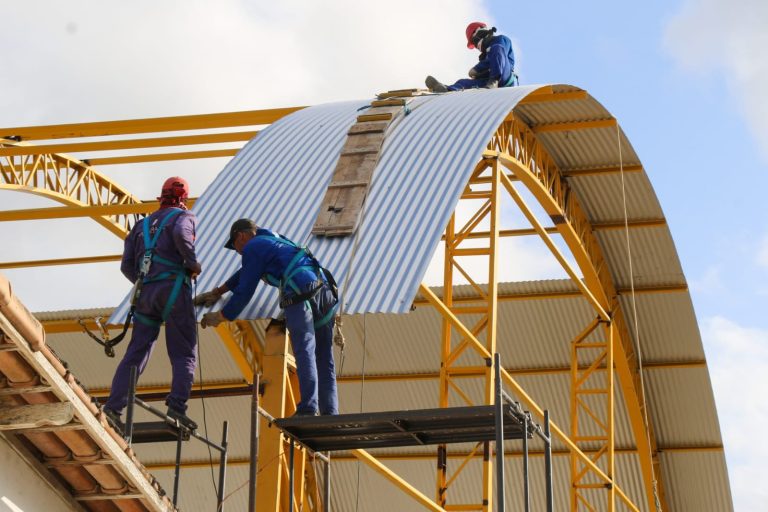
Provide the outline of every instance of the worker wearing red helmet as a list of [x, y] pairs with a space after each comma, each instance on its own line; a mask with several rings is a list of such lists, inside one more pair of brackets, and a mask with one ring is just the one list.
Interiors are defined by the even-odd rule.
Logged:
[[135, 225], [125, 240], [121, 271], [133, 284], [141, 280], [140, 294], [136, 298], [131, 339], [126, 351], [115, 372], [109, 397], [103, 409], [112, 423], [121, 426], [120, 416], [127, 403], [130, 368], [136, 365], [139, 376], [146, 367], [162, 323], [165, 321], [166, 346], [172, 368], [171, 390], [166, 399], [168, 415], [194, 430], [198, 426], [186, 416], [186, 403], [189, 398], [197, 361], [196, 322], [190, 280], [202, 271], [195, 252], [196, 216], [186, 208], [190, 186], [182, 177], [171, 177], [162, 185], [159, 209]]
[[466, 29], [467, 47], [471, 49], [476, 48], [480, 51], [479, 62], [468, 72], [469, 78], [457, 80], [454, 84], [446, 86], [432, 76], [428, 76], [425, 82], [430, 91], [440, 93], [475, 88], [486, 88], [490, 89], [513, 86], [517, 84], [517, 76], [514, 71], [515, 60], [511, 40], [503, 35], [496, 35], [496, 27], [488, 28], [486, 24], [481, 22], [471, 22]]

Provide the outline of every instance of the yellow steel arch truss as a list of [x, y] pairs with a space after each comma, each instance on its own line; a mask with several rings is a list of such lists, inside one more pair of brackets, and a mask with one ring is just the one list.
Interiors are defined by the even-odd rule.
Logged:
[[[483, 380], [483, 402], [490, 403], [495, 378], [486, 363], [496, 350], [496, 330], [499, 300], [496, 256], [500, 236], [539, 235], [594, 309], [595, 317], [571, 343], [571, 433], [553, 424], [553, 435], [563, 441], [571, 455], [571, 510], [596, 509], [595, 489], [604, 490], [608, 510], [613, 510], [619, 501], [632, 510], [639, 510], [615, 483], [613, 406], [615, 397], [614, 367], [626, 401], [650, 510], [666, 509], [655, 440], [640, 382], [638, 361], [627, 324], [618, 302], [618, 294], [593, 231], [601, 226], [592, 226], [561, 172], [529, 126], [511, 113], [494, 133], [461, 198], [480, 200], [481, 204], [465, 225], [457, 226], [454, 214], [445, 230], [444, 296], [440, 299], [424, 284], [417, 304], [433, 306], [443, 319], [439, 381], [440, 405], [447, 406], [451, 394], [471, 403], [458, 378], [473, 375]], [[123, 205], [141, 202], [84, 162], [63, 155], [31, 151], [26, 154], [0, 153], [0, 189], [18, 190], [45, 196], [70, 206]], [[285, 335], [270, 330], [262, 339], [248, 322], [234, 322], [217, 328], [247, 381], [253, 382], [254, 374], [269, 372], [263, 406], [278, 417], [290, 411], [298, 393]], [[381, 461], [362, 451], [351, 454], [375, 469], [429, 510], [493, 510], [492, 459], [484, 456], [481, 504], [450, 504], [450, 486], [467, 461], [490, 451], [488, 444], [460, 454], [449, 454], [446, 446], [439, 449], [435, 501], [429, 499], [386, 468]], [[259, 473], [259, 510], [279, 511], [285, 506], [288, 489], [279, 483], [285, 479], [287, 463], [285, 439], [272, 428], [262, 441], [264, 453], [276, 459]], [[500, 199], [506, 191], [532, 224], [532, 230], [501, 230], [499, 219]], [[120, 237], [128, 231], [131, 214], [119, 209], [115, 215], [94, 214], [93, 218]], [[251, 113], [239, 120], [215, 118], [216, 126], [269, 122], [296, 109]], [[543, 417], [543, 410], [520, 386], [511, 372], [502, 369], [502, 379], [535, 416]], [[527, 206], [512, 181], [527, 187], [555, 226], [543, 226]], [[305, 469], [294, 490], [307, 496], [318, 480], [304, 453], [300, 465]], [[477, 299], [453, 301], [452, 288], [459, 274], [469, 281], [477, 291]], [[457, 260], [466, 256], [487, 258], [486, 274], [473, 277]], [[577, 268], [571, 268], [550, 235], [560, 235], [574, 258]], [[578, 429], [586, 421], [594, 422], [604, 434], [587, 436]], [[472, 352], [478, 357], [478, 366], [456, 366], [459, 357]], [[302, 500], [306, 510], [323, 510], [317, 499]], [[0, 138], [0, 148], [21, 147], [26, 144]], [[446, 460], [460, 460], [457, 470], [449, 474]], [[583, 395], [600, 395], [598, 407]], [[474, 323], [466, 326], [461, 316], [473, 315]], [[194, 118], [195, 127], [215, 121]], [[579, 365], [587, 352], [591, 362], [585, 367]], [[491, 226], [487, 231], [478, 228], [487, 219]], [[177, 123], [157, 130], [179, 129]], [[152, 120], [144, 120], [150, 133]]]
[[[48, 153], [36, 154], [26, 154], [0, 156], [0, 189], [12, 190], [30, 193], [49, 198], [69, 206], [80, 207], [137, 204], [142, 202], [115, 182], [98, 172], [86, 163], [63, 154]], [[123, 239], [136, 219], [136, 214], [115, 213], [104, 215], [94, 215], [92, 219]], [[6, 139], [0, 139], [0, 148], [17, 147], [31, 148], [30, 144]]]

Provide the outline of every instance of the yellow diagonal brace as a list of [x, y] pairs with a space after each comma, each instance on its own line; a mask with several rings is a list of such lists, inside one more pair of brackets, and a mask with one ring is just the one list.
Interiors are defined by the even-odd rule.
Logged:
[[605, 320], [609, 320], [609, 316], [598, 299], [577, 274], [557, 247], [552, 239], [527, 205], [524, 200], [514, 187], [510, 180], [503, 174], [501, 174], [501, 180], [503, 185], [544, 242], [572, 280], [579, 288], [587, 299], [595, 309], [600, 317]]
[[441, 507], [403, 479], [379, 461], [365, 450], [358, 449], [350, 451], [353, 455], [383, 476], [414, 499], [428, 510], [436, 512], [445, 512], [445, 509]]

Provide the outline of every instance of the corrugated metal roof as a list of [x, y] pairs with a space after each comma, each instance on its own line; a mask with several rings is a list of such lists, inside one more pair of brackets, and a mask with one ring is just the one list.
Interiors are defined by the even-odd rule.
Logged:
[[[411, 112], [394, 123], [387, 136], [369, 191], [353, 257], [353, 237], [323, 238], [309, 235], [348, 129], [367, 102], [346, 102], [306, 108], [282, 119], [261, 132], [236, 155], [197, 201], [193, 209], [198, 216], [198, 255], [205, 268], [198, 281], [202, 290], [219, 285], [239, 267], [239, 256], [222, 248], [232, 222], [239, 217], [252, 217], [258, 224], [280, 232], [298, 243], [306, 243], [322, 263], [333, 272], [339, 284], [344, 282], [348, 269], [352, 268], [349, 285], [343, 288], [344, 309], [349, 313], [380, 312], [407, 313], [447, 221], [471, 172], [494, 131], [518, 101], [538, 87], [529, 86], [494, 90], [476, 90], [463, 93], [416, 98], [410, 105]], [[276, 313], [275, 290], [260, 286], [241, 318], [266, 318]], [[124, 301], [111, 321], [118, 322], [128, 310]]]

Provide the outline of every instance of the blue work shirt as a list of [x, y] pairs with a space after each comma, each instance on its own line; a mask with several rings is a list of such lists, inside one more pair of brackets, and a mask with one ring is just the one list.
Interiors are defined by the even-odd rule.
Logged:
[[500, 88], [507, 85], [514, 71], [515, 59], [511, 40], [507, 37], [503, 35], [493, 36], [487, 46], [483, 51], [480, 57], [480, 61], [474, 68], [478, 75], [482, 76], [488, 73], [487, 79], [491, 80], [498, 80]]
[[[241, 268], [225, 282], [227, 287], [233, 294], [221, 311], [224, 317], [230, 321], [236, 319], [251, 299], [260, 281], [265, 280], [268, 274], [280, 281], [284, 275], [287, 268], [299, 249], [290, 244], [280, 242], [267, 237], [283, 238], [271, 230], [261, 228], [256, 230], [256, 235], [247, 242], [243, 248]], [[302, 268], [292, 276], [292, 281], [300, 290], [305, 291], [323, 277], [318, 275], [316, 261], [303, 254], [293, 266]], [[293, 290], [285, 290], [287, 294]]]
[[[176, 263], [193, 273], [200, 273], [201, 266], [197, 259], [194, 246], [195, 242], [196, 216], [190, 211], [184, 210], [167, 221], [155, 245], [154, 255]], [[143, 229], [144, 219], [134, 226], [124, 242], [124, 251], [121, 263], [121, 271], [133, 284], [137, 280], [141, 263], [145, 252]], [[150, 239], [154, 236], [162, 220], [178, 208], [163, 208], [151, 214], [148, 218], [150, 225]], [[164, 272], [174, 269], [173, 268], [153, 258], [147, 278], [149, 280]]]

